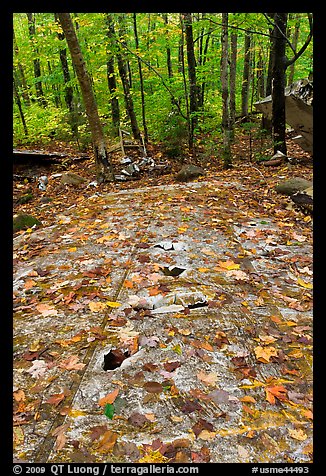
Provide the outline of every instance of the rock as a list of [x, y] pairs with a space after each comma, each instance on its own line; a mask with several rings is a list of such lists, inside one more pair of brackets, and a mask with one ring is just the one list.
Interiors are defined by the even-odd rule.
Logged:
[[76, 174], [69, 172], [62, 174], [61, 179], [61, 183], [65, 185], [72, 185], [77, 186], [85, 182], [87, 180], [86, 179]]
[[26, 214], [20, 214], [13, 217], [13, 231], [15, 232], [29, 228], [33, 227], [35, 225], [41, 225], [42, 223], [36, 218], [30, 215]]
[[190, 164], [188, 165], [184, 165], [178, 173], [176, 174], [175, 179], [178, 181], [186, 182], [186, 181], [197, 178], [198, 176], [206, 174], [203, 168]]
[[275, 186], [275, 191], [282, 194], [287, 195], [292, 195], [298, 191], [302, 191], [312, 186], [312, 182], [302, 178], [298, 177], [294, 177], [292, 178], [287, 180]]
[[297, 207], [299, 207], [302, 211], [307, 212], [313, 214], [313, 186], [312, 186], [302, 191], [299, 191], [294, 194], [290, 197]]

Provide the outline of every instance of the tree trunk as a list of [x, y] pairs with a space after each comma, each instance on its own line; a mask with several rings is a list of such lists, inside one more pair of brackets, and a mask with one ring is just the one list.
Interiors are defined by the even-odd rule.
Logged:
[[236, 75], [237, 53], [237, 33], [232, 31], [231, 36], [231, 44], [230, 67], [230, 77], [229, 81], [230, 87], [230, 105], [229, 103], [230, 111], [230, 128], [232, 131], [235, 123], [236, 111]]
[[71, 18], [69, 13], [58, 13], [58, 17], [62, 28], [65, 35], [80, 86], [91, 131], [97, 171], [97, 176], [99, 181], [110, 181], [114, 180], [113, 168], [109, 158], [102, 126], [100, 122], [98, 111], [93, 90], [86, 66]]
[[[117, 96], [117, 87], [114, 66], [114, 56], [108, 48], [107, 53], [108, 58], [107, 63], [107, 75], [108, 85], [110, 93], [111, 111], [112, 122], [113, 128], [113, 132], [115, 136], [119, 136], [120, 117], [120, 113], [119, 102]], [[115, 42], [114, 36], [114, 27], [112, 18], [110, 14], [106, 14], [107, 34], [111, 45]]]
[[[167, 59], [167, 63], [168, 77], [171, 79], [173, 76], [172, 66], [171, 55], [171, 50], [169, 46], [169, 35], [168, 28], [166, 28], [166, 38], [167, 44], [166, 51]], [[166, 13], [163, 13], [162, 15], [164, 22], [167, 27], [168, 24], [168, 18]]]
[[[121, 44], [117, 42], [118, 51], [116, 54], [118, 64], [118, 68], [121, 81], [123, 86], [125, 103], [126, 110], [130, 120], [133, 136], [135, 140], [141, 141], [141, 137], [135, 112], [132, 97], [130, 92], [130, 88], [128, 79], [128, 75], [126, 63], [123, 59], [122, 53], [122, 49]], [[120, 16], [118, 19], [121, 27], [122, 20]], [[119, 30], [119, 35], [121, 32]], [[113, 30], [114, 32], [114, 25]]]
[[[143, 82], [142, 67], [141, 60], [137, 56], [139, 73], [140, 83], [141, 94], [142, 110], [142, 117], [144, 133], [144, 137], [145, 143], [148, 143], [148, 134], [146, 121], [145, 108], [144, 86]], [[133, 13], [133, 17], [134, 31], [136, 49], [138, 52], [139, 48], [139, 44], [137, 28], [137, 18], [136, 13]]]
[[[292, 38], [292, 45], [295, 52], [297, 49], [299, 36], [300, 26], [300, 16], [298, 15], [295, 25]], [[295, 63], [292, 63], [289, 67], [289, 71], [288, 80], [287, 84], [290, 85], [293, 83], [294, 79]]]
[[191, 13], [182, 13], [184, 21], [185, 29], [187, 52], [188, 69], [189, 89], [189, 104], [190, 126], [189, 147], [190, 151], [193, 151], [194, 132], [198, 122], [197, 112], [198, 108], [197, 103], [197, 97], [196, 68], [196, 64], [194, 51], [194, 47], [192, 25], [192, 18]]
[[248, 109], [249, 93], [250, 63], [250, 52], [251, 38], [250, 33], [245, 32], [245, 43], [244, 50], [245, 48], [244, 66], [243, 70], [242, 91], [241, 115], [245, 117], [248, 116]]
[[13, 29], [13, 36], [14, 52], [15, 56], [17, 59], [17, 64], [20, 75], [21, 82], [22, 88], [22, 95], [24, 102], [26, 106], [30, 106], [30, 102], [29, 93], [28, 94], [29, 89], [27, 85], [26, 79], [23, 67], [19, 60], [19, 51], [15, 36], [15, 33]]
[[16, 84], [15, 79], [15, 73], [14, 71], [13, 82], [13, 88], [15, 100], [18, 107], [22, 123], [24, 129], [24, 133], [27, 138], [28, 135], [28, 131], [25, 120], [19, 95]]
[[[35, 58], [33, 61], [35, 79], [37, 80], [35, 83], [36, 93], [39, 103], [42, 107], [46, 107], [47, 103], [46, 99], [45, 99], [42, 86], [42, 82], [37, 78], [41, 78], [41, 73], [40, 62], [39, 58]], [[33, 51], [35, 56], [38, 55], [38, 51], [35, 45], [35, 16], [31, 13], [26, 13], [28, 20], [28, 24], [29, 34], [32, 46]]]
[[285, 118], [285, 94], [284, 96], [285, 82], [286, 59], [285, 55], [286, 39], [287, 13], [275, 13], [274, 18], [275, 25], [273, 31], [273, 59], [272, 82], [272, 122], [273, 132], [274, 152], [275, 154], [278, 150], [286, 155], [287, 153], [285, 135], [285, 129], [286, 125]]
[[229, 106], [228, 74], [228, 13], [222, 13], [222, 24], [221, 43], [222, 47], [221, 56], [221, 75], [222, 97], [222, 118], [223, 140], [223, 167], [227, 169], [231, 167], [232, 163], [230, 145], [230, 129]]

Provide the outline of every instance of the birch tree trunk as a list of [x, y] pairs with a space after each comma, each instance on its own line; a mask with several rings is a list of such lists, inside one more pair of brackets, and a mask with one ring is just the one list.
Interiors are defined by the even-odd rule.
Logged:
[[89, 75], [87, 69], [80, 47], [72, 21], [69, 13], [57, 13], [58, 17], [66, 39], [74, 66], [79, 83], [91, 131], [98, 181], [101, 182], [114, 181], [114, 175], [112, 166], [107, 149], [103, 129], [100, 121], [96, 102]]
[[223, 164], [224, 168], [230, 168], [232, 164], [230, 145], [230, 128], [229, 105], [228, 75], [228, 13], [222, 13], [222, 24], [221, 43], [222, 47], [221, 56], [221, 75], [222, 97], [222, 118], [223, 140]]

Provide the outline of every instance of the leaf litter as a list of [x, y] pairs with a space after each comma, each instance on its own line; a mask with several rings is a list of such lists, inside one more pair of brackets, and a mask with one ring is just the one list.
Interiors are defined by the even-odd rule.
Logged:
[[[283, 208], [280, 199], [271, 191], [278, 175], [264, 170], [268, 185], [252, 191], [254, 170], [243, 168], [209, 176], [209, 182], [130, 189], [130, 185], [122, 184], [127, 190], [114, 193], [103, 191], [82, 196], [65, 193], [48, 212], [46, 220], [50, 226], [18, 234], [14, 241], [14, 382], [15, 456], [31, 462], [40, 461], [108, 460], [126, 462], [311, 462], [312, 408], [311, 335], [312, 284], [311, 222]], [[106, 372], [102, 366], [104, 356], [114, 351], [124, 364]], [[44, 453], [42, 438], [36, 440], [32, 433], [38, 429], [52, 445], [51, 453]], [[62, 208], [68, 196], [77, 203], [71, 211]], [[275, 444], [258, 445], [254, 435]], [[58, 219], [51, 221], [51, 214], [56, 211]], [[238, 186], [240, 176], [246, 184]]]

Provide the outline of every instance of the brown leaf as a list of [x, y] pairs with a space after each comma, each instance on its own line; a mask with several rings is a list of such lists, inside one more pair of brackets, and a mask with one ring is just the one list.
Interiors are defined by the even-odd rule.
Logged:
[[66, 396], [64, 392], [63, 393], [55, 394], [54, 394], [48, 398], [45, 402], [46, 403], [56, 406], [57, 406], [62, 402], [65, 397]]
[[144, 384], [144, 386], [145, 390], [150, 393], [161, 393], [163, 389], [162, 385], [160, 383], [153, 381], [149, 381]]
[[117, 440], [118, 436], [118, 435], [110, 430], [109, 430], [104, 433], [104, 434], [99, 442], [97, 447], [98, 451], [103, 452], [111, 451], [113, 448]]

